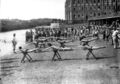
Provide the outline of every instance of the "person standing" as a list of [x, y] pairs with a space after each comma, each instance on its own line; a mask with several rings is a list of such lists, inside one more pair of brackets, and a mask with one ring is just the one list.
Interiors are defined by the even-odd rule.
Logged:
[[117, 29], [115, 27], [112, 34], [112, 37], [113, 43], [115, 50], [119, 45], [119, 40], [118, 42], [119, 37], [118, 39], [118, 33], [119, 33]]
[[13, 52], [16, 53], [15, 51], [16, 51], [17, 40], [16, 39], [16, 34], [14, 32], [12, 42], [13, 48]]
[[29, 38], [28, 33], [30, 32], [26, 31], [26, 42], [28, 42], [28, 36]]
[[107, 27], [105, 32], [106, 40], [107, 41], [109, 41], [110, 31]]
[[102, 32], [103, 38], [104, 42], [106, 37], [106, 32], [104, 28]]
[[31, 28], [30, 33], [30, 42], [33, 42], [33, 32]]

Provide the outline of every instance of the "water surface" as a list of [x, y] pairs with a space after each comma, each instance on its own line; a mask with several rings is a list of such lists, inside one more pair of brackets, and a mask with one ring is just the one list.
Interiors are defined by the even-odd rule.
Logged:
[[13, 50], [12, 46], [12, 42], [11, 42], [13, 38], [13, 34], [16, 33], [16, 37], [18, 45], [17, 43], [17, 50], [19, 46], [24, 46], [25, 44], [25, 32], [28, 30], [15, 30], [17, 31], [13, 31], [0, 33], [0, 56], [1, 56], [13, 53], [12, 50], [13, 52], [12, 48]]

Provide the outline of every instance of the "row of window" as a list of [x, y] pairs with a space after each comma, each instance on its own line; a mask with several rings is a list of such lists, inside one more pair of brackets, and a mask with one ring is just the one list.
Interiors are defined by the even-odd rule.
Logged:
[[115, 4], [116, 3], [98, 3], [94, 4], [90, 3], [91, 4], [86, 3], [84, 4], [80, 3], [82, 4], [73, 4], [74, 7], [85, 6], [101, 6], [99, 5], [103, 6], [101, 5], [107, 5], [107, 6]]
[[108, 12], [104, 12], [102, 13], [90, 13], [89, 15], [83, 14], [74, 14], [73, 17], [75, 19], [84, 18], [88, 19], [86, 18], [92, 17], [96, 17], [106, 15], [110, 15], [112, 13], [110, 12], [106, 13]]
[[74, 0], [73, 3], [74, 4], [78, 3], [76, 4], [84, 3], [100, 3], [100, 2], [104, 3], [108, 2], [106, 3], [112, 3], [117, 1], [118, 2], [120, 1], [118, 0], [119, 1], [115, 0]]
[[73, 3], [73, 4], [78, 3], [78, 4], [81, 3], [89, 3], [89, 2], [93, 3], [100, 2], [100, 0], [74, 0]]
[[114, 7], [110, 6], [102, 6], [104, 7], [98, 6], [89, 6], [91, 7], [87, 6], [86, 7], [84, 6], [80, 7], [75, 7], [74, 6], [73, 11], [76, 12], [87, 10], [89, 11], [90, 10], [107, 10], [105, 9], [110, 10]]
[[96, 4], [90, 3], [81, 3], [77, 4], [79, 3], [73, 4], [74, 7], [85, 6], [103, 6], [101, 5], [105, 6], [103, 5], [111, 6], [116, 4], [117, 3], [113, 3], [111, 2], [107, 3], [103, 2], [105, 3], [94, 3]]

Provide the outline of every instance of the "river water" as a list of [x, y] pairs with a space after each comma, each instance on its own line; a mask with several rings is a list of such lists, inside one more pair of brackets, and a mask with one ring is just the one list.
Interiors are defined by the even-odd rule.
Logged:
[[13, 34], [16, 33], [17, 46], [17, 50], [19, 46], [24, 46], [25, 44], [25, 32], [28, 30], [15, 30], [17, 31], [12, 31], [8, 32], [0, 33], [0, 56], [8, 55], [9, 54], [13, 53], [13, 52], [12, 48], [13, 50], [12, 46], [12, 42], [11, 42], [13, 38]]

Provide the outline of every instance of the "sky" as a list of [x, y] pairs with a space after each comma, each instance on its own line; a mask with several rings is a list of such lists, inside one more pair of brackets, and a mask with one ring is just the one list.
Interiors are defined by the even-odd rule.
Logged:
[[52, 18], [65, 19], [65, 0], [0, 0], [0, 19], [18, 19], [27, 20], [41, 18]]

